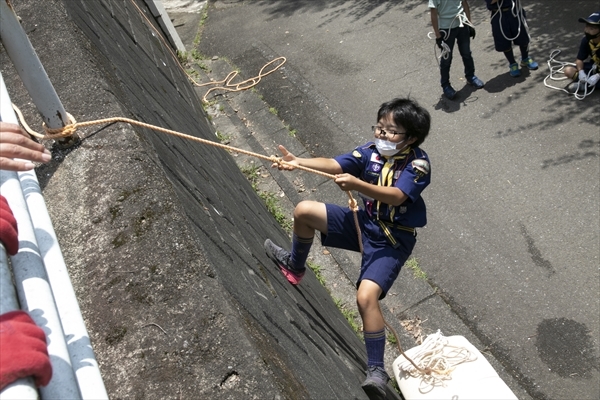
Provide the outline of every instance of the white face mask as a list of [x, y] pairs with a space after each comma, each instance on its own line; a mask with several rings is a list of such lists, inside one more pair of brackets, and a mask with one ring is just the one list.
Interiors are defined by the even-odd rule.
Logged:
[[379, 153], [383, 156], [392, 156], [396, 154], [406, 147], [406, 146], [400, 149], [397, 148], [397, 146], [405, 142], [406, 139], [398, 143], [396, 143], [376, 138], [375, 141], [376, 147]]

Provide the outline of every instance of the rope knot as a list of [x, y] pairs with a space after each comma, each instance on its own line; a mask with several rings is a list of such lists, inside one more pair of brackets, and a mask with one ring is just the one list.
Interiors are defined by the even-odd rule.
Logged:
[[358, 204], [356, 200], [350, 195], [349, 194], [350, 199], [349, 197], [348, 204], [350, 209], [355, 212], [358, 211]]
[[43, 139], [53, 139], [60, 138], [69, 137], [74, 135], [77, 129], [77, 125], [75, 118], [71, 114], [67, 112], [68, 122], [70, 122], [63, 127], [59, 128], [48, 128], [44, 122], [43, 126], [45, 133]]

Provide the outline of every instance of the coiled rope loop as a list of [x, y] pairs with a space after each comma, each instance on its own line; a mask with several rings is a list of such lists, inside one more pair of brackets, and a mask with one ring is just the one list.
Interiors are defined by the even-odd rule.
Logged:
[[[439, 67], [439, 59], [448, 59], [451, 53], [451, 49], [445, 41], [447, 40], [450, 30], [456, 28], [449, 28], [440, 30], [443, 34], [442, 49], [439, 57], [435, 57], [437, 62]], [[453, 18], [450, 24], [451, 27], [454, 22], [457, 18], [459, 21], [459, 27], [469, 26], [474, 29], [475, 27], [467, 17], [465, 12], [458, 14]], [[427, 36], [430, 39], [436, 39], [434, 32], [428, 32]], [[437, 54], [437, 43], [434, 46], [434, 54]]]
[[[595, 90], [595, 86], [588, 86], [585, 82], [572, 81], [578, 85], [576, 92], [572, 93], [567, 90], [567, 89], [554, 86], [549, 83], [549, 81], [560, 81], [570, 79], [563, 74], [565, 66], [569, 66], [576, 67], [576, 64], [569, 62], [559, 61], [555, 59], [561, 51], [559, 48], [551, 51], [549, 58], [547, 62], [550, 73], [544, 80], [544, 85], [549, 88], [561, 91], [574, 96], [578, 100], [583, 100]], [[597, 65], [594, 65], [588, 74], [593, 75], [597, 70]]]
[[[238, 71], [231, 71], [222, 81], [213, 81], [202, 84], [197, 83], [193, 78], [188, 75], [191, 82], [196, 86], [201, 87], [213, 85], [219, 85], [210, 88], [204, 95], [202, 100], [206, 103], [208, 102], [207, 97], [211, 92], [218, 90], [229, 92], [236, 92], [246, 90], [251, 88], [259, 83], [263, 77], [268, 75], [274, 72], [282, 66], [286, 61], [286, 57], [277, 57], [266, 64], [260, 69], [258, 75], [252, 78], [250, 78], [238, 83], [231, 83], [238, 75]], [[268, 67], [272, 67], [272, 69], [265, 71]]]

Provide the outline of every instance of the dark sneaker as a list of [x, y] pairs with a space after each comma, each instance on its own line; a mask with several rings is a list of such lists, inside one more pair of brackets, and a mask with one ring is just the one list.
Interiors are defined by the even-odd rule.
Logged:
[[293, 285], [298, 285], [302, 279], [305, 273], [305, 269], [301, 271], [297, 271], [290, 268], [289, 264], [290, 262], [290, 253], [282, 248], [274, 244], [270, 239], [266, 239], [264, 246], [266, 252], [269, 258], [275, 262], [283, 274], [289, 282]]
[[385, 400], [386, 396], [386, 387], [390, 379], [389, 375], [386, 372], [383, 368], [376, 366], [369, 366], [367, 371], [367, 375], [366, 379], [361, 386], [369, 398], [371, 400]]
[[469, 84], [473, 86], [477, 89], [480, 89], [484, 87], [484, 82], [479, 79], [478, 77], [474, 76], [473, 77], [467, 80]]
[[527, 58], [521, 60], [520, 64], [522, 67], [526, 67], [530, 70], [537, 70], [538, 68], [538, 63], [534, 61], [531, 57], [527, 57]]
[[443, 87], [443, 92], [444, 96], [450, 100], [454, 99], [456, 97], [456, 93], [457, 93], [454, 88], [450, 85], [446, 85], [448, 86]]
[[512, 77], [519, 77], [521, 74], [521, 72], [519, 68], [519, 64], [515, 63], [509, 65], [509, 72]]

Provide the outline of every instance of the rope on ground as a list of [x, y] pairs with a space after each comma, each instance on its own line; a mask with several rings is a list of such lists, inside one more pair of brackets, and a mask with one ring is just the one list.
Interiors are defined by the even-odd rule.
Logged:
[[476, 360], [477, 356], [467, 349], [463, 347], [451, 346], [448, 339], [438, 329], [437, 333], [429, 335], [418, 348], [409, 350], [413, 358], [412, 360], [403, 353], [405, 360], [398, 364], [399, 369], [406, 371], [412, 378], [420, 378], [419, 389], [422, 393], [428, 393], [436, 386], [444, 385], [444, 381], [451, 379], [451, 373], [459, 364]]
[[[574, 81], [572, 82], [578, 84], [577, 90], [573, 93], [566, 89], [554, 86], [548, 83], [548, 81], [557, 81], [568, 80], [569, 78], [564, 75], [564, 68], [567, 66], [577, 67], [574, 63], [561, 61], [555, 59], [561, 51], [560, 49], [556, 49], [552, 51], [547, 62], [550, 73], [544, 80], [544, 85], [551, 89], [562, 91], [573, 96], [578, 100], [583, 100], [595, 90], [595, 86], [588, 86], [587, 84]], [[556, 74], [562, 75], [557, 78]], [[596, 67], [594, 64], [594, 71]]]
[[[238, 83], [231, 83], [237, 77], [238, 73], [237, 71], [232, 71], [222, 81], [213, 81], [206, 83], [200, 84], [188, 75], [189, 78], [195, 86], [200, 87], [214, 85], [220, 85], [211, 88], [206, 92], [201, 101], [208, 103], [207, 96], [212, 92], [218, 90], [229, 92], [236, 92], [246, 90], [251, 88], [259, 83], [263, 77], [268, 75], [274, 72], [282, 66], [286, 61], [286, 57], [277, 57], [266, 64], [260, 69], [258, 75], [252, 78], [250, 78]], [[270, 70], [264, 72], [266, 68], [273, 64], [277, 64]]]
[[[228, 74], [226, 78], [220, 81], [213, 81], [201, 84], [195, 81], [185, 70], [182, 65], [177, 56], [165, 39], [163, 35], [148, 18], [134, 0], [129, 0], [137, 10], [141, 17], [146, 20], [147, 24], [156, 34], [156, 35], [163, 43], [164, 48], [168, 49], [174, 59], [181, 70], [186, 75], [193, 85], [200, 87], [215, 85], [223, 85], [210, 88], [204, 95], [202, 99], [203, 103], [208, 103], [207, 96], [212, 92], [218, 90], [229, 92], [236, 92], [249, 89], [257, 85], [263, 77], [268, 75], [280, 68], [286, 61], [286, 57], [278, 57], [265, 64], [260, 70], [257, 76], [245, 80], [235, 84], [231, 82], [238, 76], [238, 71], [233, 71]], [[276, 64], [271, 71], [264, 72], [264, 70], [272, 64]]]

